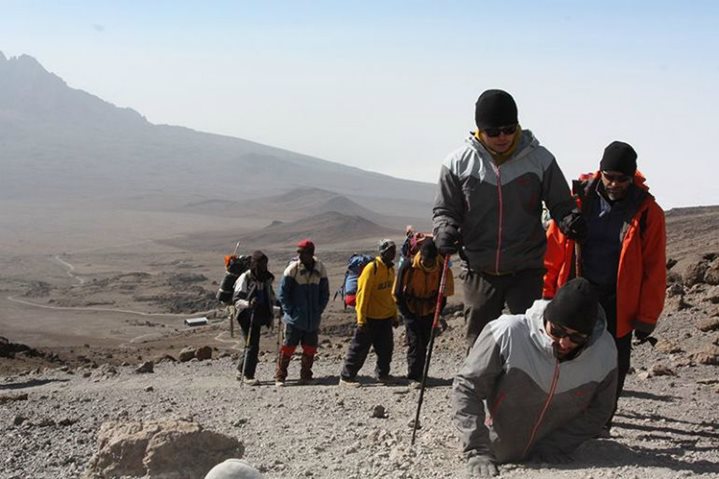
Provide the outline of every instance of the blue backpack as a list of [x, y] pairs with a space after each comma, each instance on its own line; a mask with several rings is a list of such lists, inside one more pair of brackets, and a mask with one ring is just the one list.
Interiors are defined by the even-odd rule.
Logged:
[[369, 255], [354, 253], [348, 260], [345, 276], [341, 287], [335, 293], [333, 300], [339, 295], [341, 296], [345, 309], [349, 306], [354, 307], [356, 298], [358, 278], [366, 266], [370, 263], [374, 261], [374, 257]]

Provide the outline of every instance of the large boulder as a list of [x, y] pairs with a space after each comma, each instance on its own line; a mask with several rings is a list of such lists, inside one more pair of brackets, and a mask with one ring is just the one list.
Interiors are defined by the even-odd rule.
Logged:
[[83, 479], [101, 479], [125, 476], [134, 477], [143, 477], [147, 476], [158, 479], [194, 479], [202, 477], [216, 464], [228, 457], [242, 457], [244, 450], [243, 443], [234, 438], [218, 433], [204, 430], [201, 425], [191, 421], [179, 420], [161, 420], [144, 422], [107, 422], [102, 424], [98, 436], [98, 452], [92, 457], [84, 475]]
[[202, 346], [204, 347], [197, 348], [195, 352], [195, 356], [198, 360], [202, 361], [203, 360], [207, 360], [212, 358], [212, 348], [209, 346]]
[[692, 285], [703, 283], [704, 279], [704, 275], [707, 269], [708, 265], [706, 261], [702, 259], [700, 259], [693, 261], [688, 261], [682, 275], [685, 286], [694, 286]]
[[714, 285], [719, 285], [719, 258], [715, 258], [715, 259], [711, 261], [708, 265], [704, 275], [704, 280], [707, 284]]
[[683, 282], [685, 286], [690, 287], [696, 284], [708, 283], [709, 284], [716, 284], [719, 280], [719, 264], [717, 261], [718, 256], [717, 253], [707, 253], [700, 255], [690, 255], [680, 260], [672, 267], [671, 271], [681, 276]]
[[180, 351], [179, 356], [179, 361], [181, 362], [185, 362], [190, 361], [190, 360], [195, 358], [196, 351], [195, 348], [189, 347], [185, 347]]

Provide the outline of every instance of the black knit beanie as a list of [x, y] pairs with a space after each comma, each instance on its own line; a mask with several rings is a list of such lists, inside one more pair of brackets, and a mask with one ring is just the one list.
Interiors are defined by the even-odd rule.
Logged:
[[421, 257], [426, 258], [432, 260], [436, 258], [438, 254], [438, 250], [433, 240], [428, 238], [421, 244], [420, 249]]
[[585, 278], [574, 278], [561, 287], [544, 311], [544, 319], [554, 324], [575, 330], [580, 333], [590, 335], [594, 328], [598, 313], [598, 298], [594, 287]]
[[637, 166], [637, 154], [633, 148], [628, 144], [620, 141], [615, 141], [606, 146], [600, 165], [600, 171], [617, 171], [629, 176], [634, 176]]
[[518, 124], [518, 115], [516, 103], [510, 94], [502, 90], [494, 89], [484, 91], [479, 97], [475, 106], [475, 122], [480, 131], [489, 128], [493, 128]]

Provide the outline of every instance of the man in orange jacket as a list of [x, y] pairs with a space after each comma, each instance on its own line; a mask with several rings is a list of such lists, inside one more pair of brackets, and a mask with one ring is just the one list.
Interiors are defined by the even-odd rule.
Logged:
[[[559, 287], [575, 276], [585, 276], [596, 288], [607, 317], [607, 328], [615, 340], [618, 356], [617, 400], [622, 392], [625, 378], [630, 366], [632, 330], [639, 341], [647, 341], [653, 331], [664, 306], [666, 283], [666, 236], [664, 212], [649, 192], [643, 176], [636, 169], [637, 154], [629, 144], [615, 140], [605, 148], [598, 172], [582, 176], [575, 184], [574, 191], [588, 226], [588, 236], [577, 250], [579, 259], [575, 258], [575, 244], [561, 233], [555, 222], [551, 223], [547, 232], [548, 244], [545, 260], [546, 273], [544, 279], [543, 297], [552, 298]], [[608, 436], [611, 425], [611, 418], [603, 432]]]
[[[439, 254], [436, 246], [430, 237], [424, 240], [418, 253], [412, 257], [410, 261], [405, 261], [399, 269], [394, 287], [394, 296], [399, 310], [404, 318], [406, 330], [408, 371], [407, 378], [415, 388], [421, 381], [424, 371], [428, 345], [432, 335], [434, 318], [443, 270], [444, 258]], [[454, 294], [454, 285], [452, 273], [448, 268], [445, 288], [441, 305], [442, 310], [446, 304], [446, 298]], [[447, 322], [440, 317], [440, 324], [443, 332], [447, 327]]]

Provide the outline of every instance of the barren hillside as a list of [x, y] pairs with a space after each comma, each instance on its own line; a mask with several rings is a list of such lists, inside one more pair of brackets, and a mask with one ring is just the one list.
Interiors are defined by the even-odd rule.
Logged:
[[[136, 308], [138, 289], [151, 290], [154, 298], [184, 291], [189, 299], [195, 286], [211, 294], [218, 256], [150, 243], [142, 250], [88, 253], [62, 256], [54, 265], [44, 263], [44, 282], [26, 283], [17, 275], [3, 282], [4, 291], [27, 304], [2, 298], [3, 314], [19, 318], [36, 310], [38, 326], [60, 320], [73, 346], [36, 347], [16, 341], [0, 344], [0, 401], [2, 434], [0, 449], [5, 452], [0, 479], [80, 477], [99, 448], [96, 442], [101, 425], [108, 421], [130, 422], [190, 418], [204, 427], [243, 441], [245, 458], [270, 478], [464, 478], [464, 465], [451, 424], [449, 398], [451, 380], [463, 358], [462, 319], [452, 312], [449, 319], [450, 328], [436, 343], [416, 446], [410, 446], [411, 422], [419, 394], [401, 382], [385, 387], [371, 377], [374, 361], [371, 355], [360, 376], [361, 388], [348, 390], [337, 386], [338, 375], [353, 327], [354, 315], [333, 301], [325, 315], [316, 370], [318, 382], [310, 386], [295, 385], [298, 365], [292, 362], [288, 388], [276, 389], [271, 381], [276, 345], [276, 331], [263, 330], [258, 387], [241, 386], [235, 379], [235, 361], [243, 346], [238, 336], [232, 337], [222, 311], [211, 312], [209, 326], [194, 328], [181, 326], [186, 315], [122, 313], [116, 309], [127, 301]], [[719, 380], [719, 254], [715, 232], [719, 207], [671, 211], [667, 216], [671, 265], [666, 307], [656, 332], [657, 344], [636, 344], [625, 396], [621, 399], [613, 438], [590, 441], [576, 453], [574, 463], [558, 466], [535, 463], [502, 466], [502, 478], [601, 478], [672, 479], [680, 477], [719, 478]], [[322, 253], [328, 262], [333, 290], [342, 275], [342, 264], [350, 251], [334, 251], [326, 245]], [[392, 373], [401, 376], [404, 372], [404, 332], [396, 329]], [[181, 349], [211, 346], [212, 360], [177, 362]], [[146, 303], [147, 311], [169, 310], [171, 304], [196, 310], [178, 296], [173, 303]], [[312, 224], [316, 229], [339, 222], [338, 217], [318, 218]], [[136, 373], [136, 368], [147, 359], [154, 362], [154, 373]], [[299, 234], [298, 225], [277, 224], [274, 228], [286, 228], [282, 234]], [[269, 250], [272, 268], [286, 252]], [[5, 271], [19, 271], [16, 264], [4, 261]], [[457, 311], [460, 298], [451, 298], [452, 311]], [[16, 259], [27, 267], [29, 259]], [[111, 323], [114, 329], [97, 328]]]

